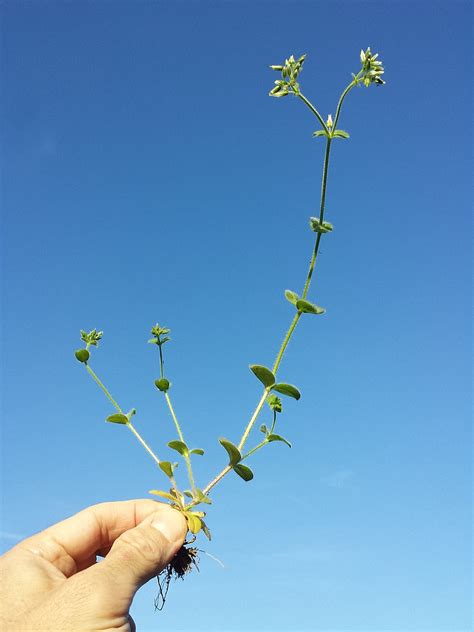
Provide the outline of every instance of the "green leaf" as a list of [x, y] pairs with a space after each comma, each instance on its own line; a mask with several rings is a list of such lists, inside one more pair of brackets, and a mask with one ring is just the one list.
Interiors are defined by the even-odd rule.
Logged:
[[299, 400], [301, 396], [300, 391], [294, 386], [290, 384], [284, 383], [279, 383], [273, 386], [273, 390], [274, 390], [282, 394], [293, 398]]
[[326, 310], [304, 299], [299, 299], [296, 304], [298, 310], [304, 313], [317, 314], [317, 315], [325, 313]]
[[270, 407], [274, 412], [281, 413], [282, 411], [282, 403], [280, 399], [276, 395], [272, 394], [270, 394], [267, 399], [267, 402]]
[[191, 491], [189, 490], [185, 490], [184, 489], [183, 494], [189, 498], [193, 499], [194, 497]]
[[270, 434], [267, 436], [267, 440], [268, 442], [279, 441], [283, 442], [291, 448], [291, 445], [289, 441], [288, 441], [284, 438], [276, 434]]
[[129, 420], [127, 416], [124, 414], [119, 413], [108, 416], [106, 419], [107, 422], [122, 424], [127, 424]]
[[349, 134], [345, 131], [340, 129], [333, 131], [333, 137], [347, 139], [349, 138]]
[[201, 526], [202, 530], [210, 542], [212, 537], [210, 531], [206, 524], [202, 519], [201, 522]]
[[195, 491], [195, 498], [201, 502], [207, 504], [212, 504], [212, 502], [210, 498], [204, 494], [201, 490], [197, 488]]
[[202, 524], [200, 518], [190, 512], [182, 512], [185, 517], [187, 521], [188, 527], [191, 532], [191, 533], [196, 534], [201, 530]]
[[173, 440], [167, 444], [169, 447], [178, 452], [183, 456], [187, 455], [189, 452], [189, 450], [187, 446], [184, 442], [177, 440]]
[[189, 454], [193, 454], [200, 455], [200, 456], [204, 455], [204, 450], [196, 448], [191, 450], [190, 450]]
[[242, 464], [238, 464], [233, 466], [234, 471], [246, 482], [252, 480], [254, 476], [252, 470], [248, 467]]
[[267, 388], [271, 386], [275, 383], [276, 379], [271, 370], [264, 366], [260, 365], [250, 365], [250, 369], [263, 384]]
[[319, 218], [314, 217], [310, 217], [309, 224], [310, 222], [310, 227], [314, 232], [324, 234], [333, 231], [333, 225], [329, 222], [326, 221], [320, 222]]
[[285, 289], [285, 298], [291, 303], [295, 305], [296, 305], [297, 300], [299, 299], [299, 295], [296, 293], [292, 291], [287, 289], [286, 291]]
[[174, 503], [176, 502], [176, 498], [172, 495], [168, 493], [161, 490], [149, 490], [149, 493], [155, 495], [165, 498], [173, 502]]
[[219, 441], [221, 445], [225, 448], [229, 456], [229, 465], [233, 466], [240, 461], [242, 457], [240, 452], [238, 448], [233, 443], [229, 441], [224, 438], [220, 438]]
[[78, 361], [82, 363], [86, 363], [89, 359], [90, 355], [89, 351], [86, 349], [80, 349], [76, 351], [75, 352], [75, 356]]
[[159, 466], [162, 471], [170, 478], [173, 476], [173, 466], [171, 462], [167, 461], [160, 461]]
[[266, 435], [270, 434], [269, 433], [269, 431], [265, 424], [262, 424], [259, 429], [260, 431]]
[[328, 137], [328, 133], [324, 130], [318, 130], [313, 133], [313, 137], [319, 137], [323, 136]]
[[166, 393], [170, 386], [170, 382], [165, 378], [155, 380], [155, 385], [159, 390]]

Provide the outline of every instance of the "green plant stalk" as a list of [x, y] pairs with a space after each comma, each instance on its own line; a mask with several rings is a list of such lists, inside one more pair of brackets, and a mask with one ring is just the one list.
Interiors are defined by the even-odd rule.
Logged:
[[258, 403], [256, 408], [246, 428], [238, 445], [239, 452], [241, 451], [258, 416], [265, 402], [270, 391], [270, 388], [265, 388], [261, 398]]
[[328, 128], [324, 120], [318, 111], [314, 106], [302, 93], [298, 91], [298, 92], [293, 93], [300, 98], [308, 107], [318, 119], [321, 124], [323, 128], [326, 132], [329, 132]]
[[[164, 395], [169, 409], [174, 423], [180, 440], [181, 442], [185, 443], [184, 436], [181, 429], [180, 425], [173, 407], [169, 396], [167, 392], [165, 392]], [[183, 456], [185, 461], [189, 480], [193, 493], [196, 489], [196, 487], [192, 468], [190, 455], [187, 451]], [[160, 350], [161, 353], [161, 347]]]
[[[329, 161], [332, 138], [327, 138], [323, 169], [321, 189], [320, 208], [319, 218], [321, 223], [324, 217]], [[299, 310], [295, 315], [289, 328], [282, 342], [275, 361], [272, 372], [275, 374], [279, 367], [286, 349], [302, 313]], [[266, 388], [246, 428], [238, 446], [240, 451], [243, 447], [255, 423], [268, 395], [270, 389]], [[321, 239], [321, 233], [318, 233], [315, 244], [303, 292], [302, 298], [306, 298], [309, 289], [314, 269]], [[207, 494], [228, 472], [232, 470], [232, 466], [226, 466], [204, 489], [202, 493]], [[263, 447], [267, 442], [263, 442], [257, 447]], [[309, 108], [316, 114], [315, 108]]]
[[[86, 363], [86, 368], [89, 373], [96, 383], [101, 389], [112, 404], [115, 408], [120, 414], [125, 414], [119, 405], [102, 382], [97, 375], [90, 366]], [[141, 444], [150, 455], [159, 467], [160, 460], [143, 438], [138, 432], [129, 420], [125, 425], [129, 428]]]
[[[332, 139], [327, 137], [323, 169], [321, 189], [320, 207], [319, 218], [320, 224], [322, 224], [324, 217], [328, 173], [331, 145]], [[302, 298], [305, 299], [308, 293], [315, 265], [319, 249], [322, 233], [318, 233], [316, 238], [314, 247], [305, 284], [303, 289]]]

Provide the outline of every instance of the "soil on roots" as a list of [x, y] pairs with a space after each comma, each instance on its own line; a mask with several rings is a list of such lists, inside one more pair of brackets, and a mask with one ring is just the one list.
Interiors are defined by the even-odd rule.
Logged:
[[165, 605], [166, 599], [170, 584], [172, 578], [177, 579], [184, 579], [186, 575], [192, 571], [193, 567], [199, 571], [198, 563], [199, 559], [198, 554], [198, 549], [191, 547], [187, 547], [185, 543], [179, 550], [171, 561], [157, 576], [159, 593], [155, 600], [155, 609], [161, 611]]

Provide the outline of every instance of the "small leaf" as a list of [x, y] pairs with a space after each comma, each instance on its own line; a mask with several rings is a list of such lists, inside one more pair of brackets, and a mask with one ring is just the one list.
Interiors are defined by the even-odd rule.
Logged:
[[299, 299], [299, 295], [296, 293], [292, 291], [287, 289], [286, 291], [285, 289], [285, 298], [291, 303], [295, 305], [296, 305], [297, 300]]
[[274, 412], [281, 413], [282, 411], [282, 403], [280, 399], [276, 395], [272, 394], [270, 394], [267, 399], [267, 402], [270, 407]]
[[170, 494], [161, 490], [149, 490], [149, 493], [155, 495], [165, 498], [173, 502], [174, 503], [176, 502], [176, 498]]
[[188, 513], [192, 514], [193, 516], [197, 516], [198, 518], [202, 518], [206, 516], [206, 513], [202, 511], [189, 511]]
[[328, 133], [324, 130], [318, 130], [313, 133], [313, 137], [319, 137], [323, 136], [328, 137]]
[[160, 461], [159, 466], [162, 471], [170, 478], [173, 476], [173, 465], [168, 461]]
[[90, 355], [89, 351], [86, 349], [80, 349], [76, 351], [75, 352], [75, 356], [78, 361], [82, 363], [86, 363], [89, 359]]
[[189, 490], [184, 490], [183, 494], [189, 498], [193, 499], [194, 497], [191, 491]]
[[189, 512], [184, 512], [183, 514], [185, 517], [187, 521], [188, 527], [191, 532], [191, 533], [196, 534], [201, 530], [202, 524], [200, 518], [196, 516]]
[[294, 386], [290, 384], [283, 383], [279, 383], [275, 385], [272, 389], [282, 394], [293, 398], [299, 400], [301, 396], [300, 391]]
[[229, 456], [229, 465], [233, 466], [238, 463], [242, 457], [240, 452], [238, 448], [233, 443], [229, 441], [224, 438], [220, 438], [219, 441], [226, 450]]
[[122, 424], [127, 424], [129, 421], [128, 417], [124, 414], [119, 413], [108, 416], [106, 419], [107, 422]]
[[346, 131], [338, 129], [333, 132], [333, 137], [347, 139], [349, 138], [349, 134]]
[[252, 480], [254, 476], [252, 470], [248, 467], [242, 464], [238, 464], [233, 466], [234, 471], [246, 482]]
[[269, 433], [269, 431], [265, 424], [262, 424], [259, 429], [260, 431], [266, 435], [270, 434]]
[[155, 380], [155, 385], [159, 390], [166, 393], [170, 386], [170, 382], [165, 378]]
[[189, 452], [187, 445], [183, 442], [178, 440], [173, 440], [167, 444], [169, 447], [178, 452], [183, 456], [187, 455]]
[[200, 456], [204, 455], [204, 450], [197, 448], [190, 450], [189, 454], [193, 454], [200, 455]]
[[210, 542], [212, 537], [211, 534], [211, 533], [207, 526], [203, 520], [201, 520], [201, 526], [202, 530]]
[[212, 502], [210, 498], [204, 494], [201, 490], [197, 488], [195, 491], [195, 498], [201, 502], [207, 504], [212, 504]]
[[325, 313], [326, 310], [304, 299], [299, 299], [296, 304], [298, 310], [304, 313], [317, 314], [317, 315]]
[[310, 222], [310, 227], [314, 232], [324, 234], [333, 231], [333, 225], [329, 222], [326, 221], [320, 222], [319, 218], [314, 217], [310, 217], [309, 224]]
[[291, 448], [291, 444], [284, 438], [276, 434], [270, 434], [267, 436], [267, 440], [268, 442], [279, 441], [283, 442]]
[[264, 366], [260, 365], [250, 365], [250, 369], [263, 384], [267, 388], [271, 386], [275, 383], [276, 379], [271, 370]]

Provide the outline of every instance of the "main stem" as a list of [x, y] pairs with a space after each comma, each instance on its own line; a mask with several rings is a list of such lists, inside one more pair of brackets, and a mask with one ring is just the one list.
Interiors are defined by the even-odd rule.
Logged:
[[[321, 224], [324, 217], [328, 173], [331, 144], [332, 138], [327, 138], [326, 148], [324, 160], [321, 190], [319, 219]], [[281, 344], [273, 367], [272, 372], [276, 374], [292, 335], [301, 316], [301, 312], [297, 311]], [[269, 393], [270, 389], [266, 388], [243, 434], [238, 447], [240, 451], [245, 443], [253, 427]], [[315, 244], [304, 288], [302, 298], [306, 297], [308, 293], [319, 249], [321, 237], [321, 233], [318, 233]], [[204, 488], [203, 492], [206, 496], [212, 488], [233, 468], [229, 464]], [[315, 109], [305, 97], [300, 94], [300, 98], [306, 103], [319, 119], [325, 129], [326, 127], [322, 119]]]
[[[324, 218], [327, 184], [330, 152], [332, 139], [331, 138], [327, 138], [322, 177], [321, 192], [320, 202], [319, 223], [322, 224]], [[302, 298], [305, 299], [308, 293], [319, 249], [322, 233], [318, 233], [316, 239], [308, 271], [307, 276], [302, 295]]]
[[[178, 420], [169, 396], [167, 392], [165, 392], [164, 395], [174, 423], [180, 440], [181, 442], [185, 443], [184, 437]], [[183, 455], [186, 465], [189, 479], [192, 490], [195, 491], [196, 487], [191, 464], [191, 460], [188, 452], [185, 452]]]

